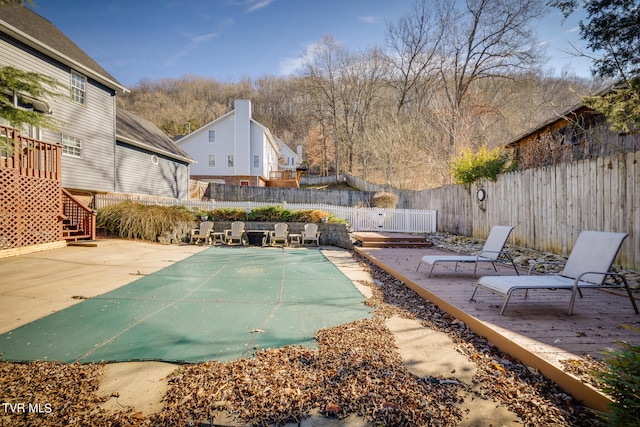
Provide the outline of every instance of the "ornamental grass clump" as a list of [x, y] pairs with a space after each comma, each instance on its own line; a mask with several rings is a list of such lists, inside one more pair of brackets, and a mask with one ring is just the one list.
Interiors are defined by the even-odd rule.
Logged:
[[374, 207], [383, 208], [393, 209], [397, 207], [398, 201], [398, 196], [394, 194], [384, 191], [382, 191], [375, 194], [372, 199], [372, 204]]
[[155, 241], [163, 234], [172, 230], [180, 223], [194, 223], [197, 219], [194, 213], [181, 206], [167, 206], [147, 205], [130, 201], [126, 201], [121, 203], [99, 209], [96, 218], [96, 226], [99, 232], [107, 236]]

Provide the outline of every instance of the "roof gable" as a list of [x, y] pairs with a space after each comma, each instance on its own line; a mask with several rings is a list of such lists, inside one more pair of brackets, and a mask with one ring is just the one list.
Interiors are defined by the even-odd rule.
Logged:
[[75, 69], [80, 72], [85, 73], [92, 78], [117, 92], [122, 93], [128, 91], [118, 81], [49, 21], [23, 5], [5, 5], [0, 8], [0, 31], [7, 34], [23, 43]]
[[208, 130], [212, 127], [228, 119], [229, 119], [235, 115], [235, 110], [233, 110], [215, 119], [200, 127], [194, 131], [182, 137], [176, 141], [177, 144], [181, 144], [188, 141], [193, 136]]
[[[555, 114], [551, 117], [536, 126], [529, 129], [513, 138], [503, 146], [506, 148], [512, 148], [518, 145], [523, 141], [535, 134], [541, 132], [562, 122], [567, 122], [572, 119], [569, 118], [584, 114], [597, 113], [592, 109], [584, 105], [583, 103], [579, 103], [565, 109], [565, 110]], [[593, 96], [604, 96], [614, 89], [611, 85], [594, 94]]]

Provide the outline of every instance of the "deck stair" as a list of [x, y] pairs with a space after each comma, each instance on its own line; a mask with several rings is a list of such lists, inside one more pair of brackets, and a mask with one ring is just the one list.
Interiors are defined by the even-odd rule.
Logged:
[[74, 223], [69, 219], [63, 219], [63, 239], [69, 242], [86, 239], [90, 239], [91, 235], [87, 233], [80, 229], [79, 225]]
[[411, 234], [395, 233], [367, 232], [357, 232], [355, 235], [355, 239], [359, 242], [361, 247], [376, 248], [389, 248], [393, 247], [412, 248], [427, 248], [434, 245], [423, 236]]

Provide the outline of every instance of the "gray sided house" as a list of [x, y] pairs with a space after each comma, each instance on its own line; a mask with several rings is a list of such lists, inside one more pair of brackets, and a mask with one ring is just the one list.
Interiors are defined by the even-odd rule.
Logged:
[[[58, 129], [23, 129], [22, 133], [37, 139], [62, 145], [62, 186], [88, 203], [96, 193], [119, 192], [159, 195], [170, 197], [183, 196], [189, 192], [185, 188], [185, 178], [191, 159], [176, 146], [168, 144], [168, 138], [149, 123], [126, 112], [117, 113], [116, 96], [128, 90], [50, 22], [23, 5], [2, 5], [0, 9], [0, 67], [11, 66], [25, 71], [36, 72], [54, 78], [63, 86], [60, 97], [38, 100], [35, 104], [50, 107], [51, 114], [60, 124]], [[123, 123], [116, 123], [118, 117]]]
[[115, 151], [116, 173], [115, 192], [124, 193], [142, 194], [180, 198], [189, 198], [189, 166], [195, 161], [165, 134], [151, 122], [123, 109], [118, 109], [116, 121], [116, 147]]
[[56, 79], [68, 91], [60, 97], [44, 100], [50, 105], [53, 117], [61, 123], [59, 130], [41, 129], [28, 129], [30, 136], [47, 142], [61, 144], [63, 148], [62, 171], [62, 185], [66, 189], [82, 193], [113, 191], [115, 179], [114, 160], [116, 95], [127, 91], [122, 85], [60, 31], [50, 22], [24, 6], [16, 5], [0, 6], [0, 66], [10, 66], [27, 71], [37, 72]]

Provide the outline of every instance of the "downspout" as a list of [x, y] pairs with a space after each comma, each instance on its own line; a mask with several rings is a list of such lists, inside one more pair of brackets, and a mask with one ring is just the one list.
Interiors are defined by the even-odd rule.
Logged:
[[117, 114], [116, 110], [117, 106], [116, 99], [116, 93], [114, 92], [112, 96], [113, 102], [113, 122], [112, 120], [113, 125], [112, 129], [113, 133], [112, 137], [113, 143], [113, 192], [116, 193], [117, 177], [117, 158], [116, 160], [117, 152], [117, 141], [116, 137], [117, 129]]

